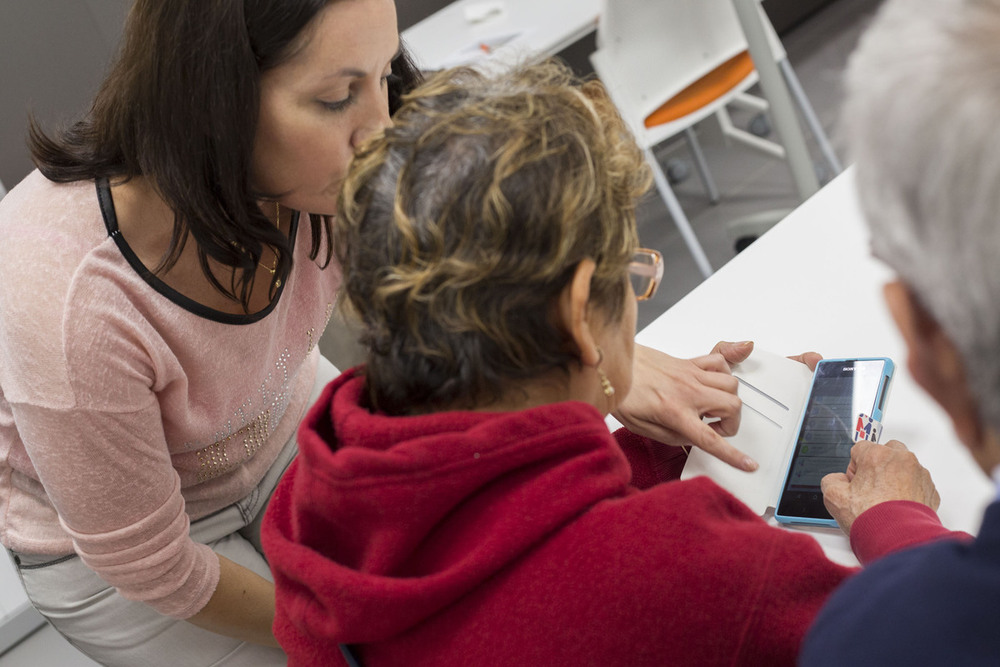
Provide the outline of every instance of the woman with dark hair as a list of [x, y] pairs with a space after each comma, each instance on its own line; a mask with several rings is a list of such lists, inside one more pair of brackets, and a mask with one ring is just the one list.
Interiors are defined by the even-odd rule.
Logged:
[[[391, 126], [359, 152], [346, 178], [333, 243], [345, 275], [344, 295], [361, 320], [368, 360], [331, 383], [299, 428], [300, 455], [279, 485], [264, 519], [263, 542], [277, 584], [275, 633], [294, 665], [332, 664], [344, 650], [368, 665], [793, 665], [801, 638], [825, 598], [852, 570], [827, 560], [813, 537], [770, 526], [707, 477], [677, 482], [685, 453], [623, 430], [610, 435], [603, 417], [619, 408], [633, 384], [636, 299], [651, 295], [661, 274], [659, 254], [636, 247], [635, 201], [648, 185], [648, 168], [600, 83], [574, 83], [564, 68], [543, 64], [491, 78], [464, 69], [436, 76], [408, 96]], [[853, 541], [854, 549], [890, 550], [915, 536], [882, 532]]]
[[330, 223], [344, 171], [359, 142], [388, 123], [390, 111], [418, 77], [400, 46], [393, 0], [137, 0], [128, 17], [119, 53], [86, 118], [60, 134], [31, 127], [30, 143], [38, 168], [2, 200], [0, 222], [0, 541], [10, 550], [30, 600], [69, 641], [103, 665], [285, 664], [272, 634], [273, 584], [259, 546], [259, 522], [274, 485], [296, 452], [294, 433], [308, 405], [335, 371], [315, 347], [334, 305], [341, 278], [331, 253]]

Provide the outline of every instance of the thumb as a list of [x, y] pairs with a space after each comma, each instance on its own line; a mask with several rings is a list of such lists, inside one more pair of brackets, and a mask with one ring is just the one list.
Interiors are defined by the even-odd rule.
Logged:
[[825, 475], [821, 480], [821, 489], [824, 496], [833, 498], [845, 495], [850, 484], [848, 477], [845, 473], [836, 472]]
[[713, 348], [712, 353], [720, 353], [730, 365], [738, 364], [748, 358], [754, 347], [754, 343], [750, 341], [735, 342], [721, 341]]
[[855, 518], [850, 510], [850, 483], [845, 473], [831, 473], [821, 478], [821, 488], [823, 495], [823, 504], [827, 510], [846, 534], [850, 535], [850, 530]]

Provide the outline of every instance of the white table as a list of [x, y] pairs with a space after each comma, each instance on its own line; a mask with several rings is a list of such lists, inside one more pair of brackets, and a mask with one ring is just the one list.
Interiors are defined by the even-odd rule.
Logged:
[[[890, 356], [898, 365], [886, 412], [882, 441], [895, 438], [904, 442], [930, 471], [942, 498], [939, 514], [947, 527], [976, 533], [984, 507], [994, 497], [994, 488], [957, 439], [945, 414], [915, 383], [908, 371], [905, 347], [883, 303], [881, 287], [893, 274], [868, 254], [868, 235], [856, 202], [852, 169], [847, 170], [642, 331], [636, 340], [676, 356], [689, 357], [705, 354], [717, 340], [752, 340], [761, 348], [787, 355], [814, 350], [827, 357]], [[815, 535], [831, 558], [846, 563], [855, 562], [845, 536], [827, 529], [800, 529]]]
[[483, 0], [458, 0], [402, 32], [402, 36], [418, 66], [426, 70], [433, 70], [474, 61], [487, 54], [479, 45], [485, 45], [493, 57], [522, 54], [555, 54], [595, 29], [601, 9], [601, 0], [502, 0], [502, 11], [480, 22], [471, 22], [466, 19], [466, 10], [484, 5]]

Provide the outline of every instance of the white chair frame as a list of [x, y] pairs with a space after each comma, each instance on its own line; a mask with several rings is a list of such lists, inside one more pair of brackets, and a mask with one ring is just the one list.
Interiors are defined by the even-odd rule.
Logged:
[[[726, 105], [738, 106], [761, 112], [769, 110], [767, 99], [746, 93], [759, 79], [756, 69], [730, 90], [704, 106], [681, 118], [649, 128], [644, 125], [645, 118], [663, 103], [729, 59], [747, 49], [747, 42], [730, 0], [606, 0], [598, 26], [598, 50], [590, 56], [595, 71], [634, 134], [652, 169], [656, 187], [701, 273], [706, 277], [712, 273], [711, 265], [653, 152], [653, 148], [667, 139], [682, 134], [686, 137], [698, 172], [711, 202], [718, 202], [719, 193], [693, 129], [695, 124], [712, 115], [716, 116], [724, 136], [774, 157], [786, 159], [783, 145], [755, 135], [733, 125]], [[758, 4], [758, 13], [775, 61], [779, 65], [784, 81], [833, 173], [839, 173], [842, 168], [767, 16]], [[675, 25], [680, 29], [673, 34], [660, 29], [665, 25]]]

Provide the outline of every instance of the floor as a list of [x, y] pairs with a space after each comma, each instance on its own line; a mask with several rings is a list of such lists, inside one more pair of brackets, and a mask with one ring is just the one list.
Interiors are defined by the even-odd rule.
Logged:
[[[673, 186], [713, 266], [718, 268], [735, 256], [732, 224], [766, 212], [793, 208], [799, 203], [787, 164], [739, 146], [724, 146], [710, 122], [698, 128], [708, 161], [723, 198], [717, 205], [709, 205], [695, 174]], [[835, 140], [841, 73], [859, 34], [878, 5], [880, 0], [838, 0], [782, 37], [791, 62], [826, 131]], [[699, 284], [702, 278], [661, 202], [653, 192], [641, 204], [638, 228], [642, 244], [662, 251], [667, 269], [657, 296], [640, 305], [638, 327], [642, 328]], [[0, 656], [0, 667], [36, 667], [42, 664], [75, 667], [97, 664], [78, 654], [50, 626], [45, 626]], [[321, 351], [343, 369], [361, 359], [348, 327], [340, 320], [332, 322], [320, 343]], [[684, 144], [670, 143], [657, 152], [661, 162], [683, 160], [691, 167]]]

